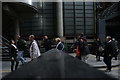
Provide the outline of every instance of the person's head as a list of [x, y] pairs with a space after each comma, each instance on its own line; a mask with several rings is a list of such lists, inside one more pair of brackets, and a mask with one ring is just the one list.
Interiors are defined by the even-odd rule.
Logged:
[[82, 35], [77, 35], [77, 39], [79, 39], [81, 36]]
[[60, 38], [56, 38], [55, 40], [57, 43], [61, 42], [61, 39]]
[[84, 35], [84, 33], [79, 34], [81, 35], [82, 38]]
[[110, 41], [111, 40], [111, 36], [107, 36], [106, 38], [106, 42]]
[[101, 41], [101, 39], [99, 38], [97, 38], [97, 41]]
[[80, 42], [84, 42], [84, 38], [81, 37], [79, 40]]
[[113, 41], [115, 41], [115, 38], [112, 38]]
[[44, 36], [44, 39], [48, 39], [48, 36]]
[[20, 35], [17, 35], [17, 39], [20, 39]]
[[36, 38], [35, 37], [34, 35], [30, 35], [29, 38], [30, 41], [32, 41]]
[[15, 41], [12, 39], [10, 42], [10, 44], [15, 44]]

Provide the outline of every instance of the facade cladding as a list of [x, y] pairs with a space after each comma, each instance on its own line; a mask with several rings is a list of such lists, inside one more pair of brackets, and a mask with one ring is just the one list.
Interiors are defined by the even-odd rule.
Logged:
[[[94, 7], [94, 3], [92, 2], [63, 2], [63, 22], [64, 32], [64, 36], [75, 36], [77, 34], [83, 33], [87, 35], [93, 36], [95, 32], [95, 28], [94, 23], [95, 25]], [[40, 3], [40, 2], [35, 3], [34, 1], [33, 5], [35, 5], [39, 10], [39, 15], [35, 18], [31, 20], [27, 20], [23, 21], [23, 23], [21, 25], [21, 34], [25, 36], [28, 36], [28, 34], [34, 34], [38, 36], [48, 35], [54, 37], [55, 34], [56, 36], [56, 16], [57, 18], [56, 13], [57, 15], [56, 8], [56, 3], [54, 2], [44, 2]]]
[[64, 6], [63, 10], [64, 8], [64, 30], [65, 36], [70, 36], [70, 35], [74, 36], [72, 35], [83, 33], [87, 35], [93, 35], [94, 33], [94, 6], [93, 2], [65, 2], [63, 8]]

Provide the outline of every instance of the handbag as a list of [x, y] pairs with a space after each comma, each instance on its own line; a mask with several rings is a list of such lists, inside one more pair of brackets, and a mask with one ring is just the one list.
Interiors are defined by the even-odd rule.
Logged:
[[99, 52], [105, 51], [103, 50], [105, 49], [101, 46], [99, 46], [99, 50], [98, 48]]
[[79, 46], [78, 45], [76, 50], [75, 48], [76, 56], [80, 56]]

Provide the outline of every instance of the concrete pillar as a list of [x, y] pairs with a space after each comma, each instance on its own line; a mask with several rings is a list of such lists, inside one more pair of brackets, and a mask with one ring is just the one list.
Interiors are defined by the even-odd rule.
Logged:
[[17, 18], [15, 21], [15, 35], [14, 36], [16, 42], [17, 39], [17, 35], [20, 35], [20, 32], [19, 21]]
[[[2, 30], [2, 2], [0, 0], [0, 38], [1, 40]], [[2, 70], [3, 69], [2, 66], [3, 68], [2, 63], [2, 57], [0, 59], [1, 60], [0, 63], [0, 70]], [[0, 56], [2, 56], [2, 52], [2, 48], [1, 48], [0, 49]], [[0, 71], [0, 79], [2, 79], [2, 72]], [[0, 43], [1, 43], [3, 43], [1, 41], [0, 39]], [[0, 44], [1, 47], [3, 46]]]
[[102, 39], [100, 40], [104, 42], [105, 41], [106, 31], [106, 24], [105, 19], [100, 19], [98, 25], [98, 36]]
[[57, 36], [62, 37], [63, 37], [63, 9], [62, 0], [58, 0], [57, 4], [56, 2], [56, 6], [57, 18]]
[[2, 35], [2, 2], [0, 2], [0, 35]]

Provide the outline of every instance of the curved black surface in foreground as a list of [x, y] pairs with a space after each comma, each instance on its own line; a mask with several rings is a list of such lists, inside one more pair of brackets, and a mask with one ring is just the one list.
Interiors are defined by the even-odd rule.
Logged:
[[20, 79], [20, 80], [22, 79], [29, 80], [27, 79], [38, 80], [46, 80], [50, 79], [54, 80], [59, 79], [69, 79], [73, 80], [77, 79], [82, 80], [100, 80], [98, 79], [105, 80], [114, 80], [113, 78], [105, 74], [101, 71], [99, 71], [91, 67], [85, 63], [73, 57], [68, 55], [65, 53], [59, 51], [55, 49], [53, 49], [45, 53], [40, 57], [39, 58], [32, 61], [22, 66], [22, 67], [15, 71], [9, 74], [2, 79], [2, 80], [15, 79], [15, 80]]

